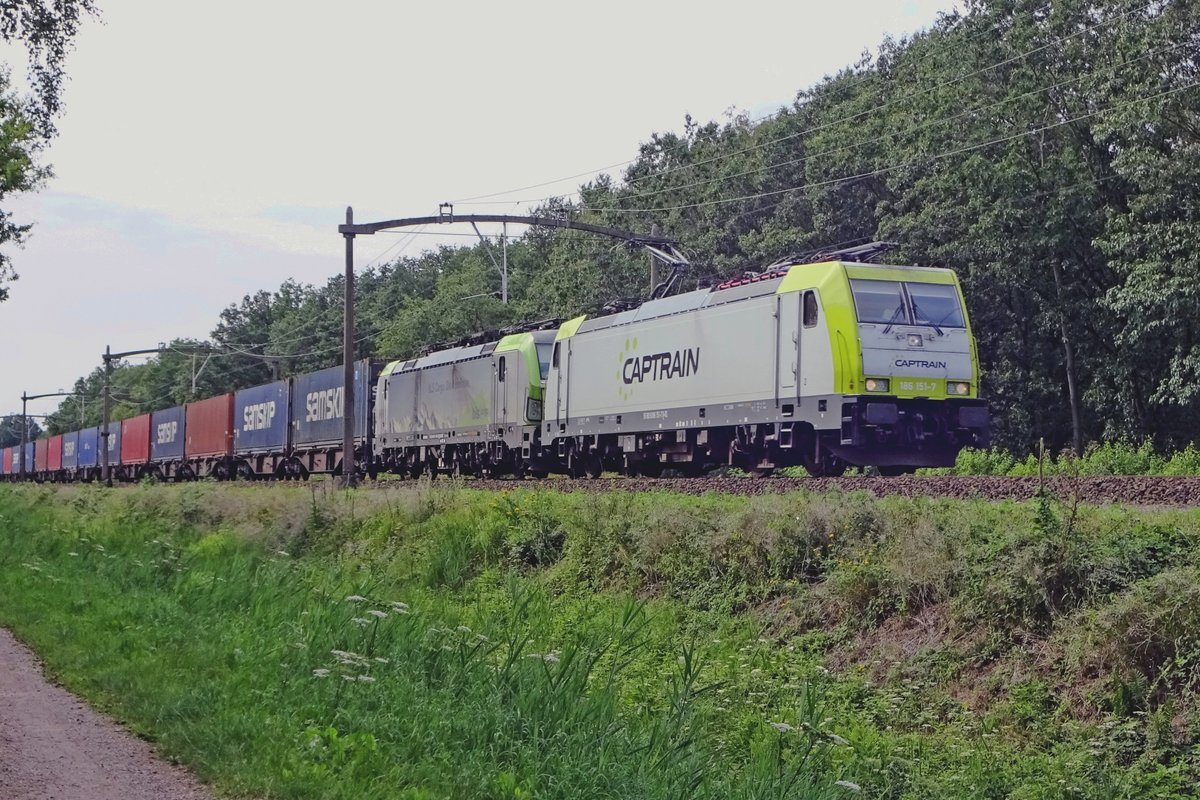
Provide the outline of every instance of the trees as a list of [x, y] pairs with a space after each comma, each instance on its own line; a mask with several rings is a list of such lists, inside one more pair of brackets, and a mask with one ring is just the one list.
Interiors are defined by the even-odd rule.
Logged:
[[[23, 45], [27, 53], [32, 92], [28, 97], [19, 98], [10, 82], [7, 70], [0, 72], [0, 204], [13, 194], [38, 188], [51, 174], [49, 168], [36, 162], [40, 150], [55, 133], [54, 118], [60, 113], [65, 60], [83, 17], [97, 13], [92, 0], [56, 0], [52, 4], [36, 0], [0, 0], [0, 41]], [[32, 227], [28, 224], [17, 224], [9, 213], [0, 209], [0, 245], [23, 243]], [[0, 251], [0, 303], [8, 298], [8, 290], [3, 284], [17, 278], [11, 259], [6, 253]]]
[[[17, 413], [0, 418], [0, 448], [19, 446], [23, 440], [21, 430], [22, 417]], [[31, 441], [38, 437], [42, 432], [40, 427], [34, 419], [26, 417], [26, 430], [25, 441]]]

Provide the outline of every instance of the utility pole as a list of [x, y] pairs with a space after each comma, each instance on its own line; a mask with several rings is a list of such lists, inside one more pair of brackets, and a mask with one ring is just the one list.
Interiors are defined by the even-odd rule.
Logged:
[[[344, 382], [343, 395], [343, 487], [349, 489], [355, 487], [354, 426], [355, 415], [354, 380], [354, 263], [353, 247], [355, 234], [349, 231], [344, 232], [345, 242], [344, 328], [343, 335]], [[349, 229], [353, 224], [353, 209], [348, 206], [346, 212], [346, 225]]]
[[103, 355], [104, 369], [102, 403], [101, 452], [101, 469], [102, 479], [107, 487], [112, 488], [111, 468], [109, 460], [109, 450], [111, 399], [110, 392], [112, 365], [111, 345], [107, 345]]
[[26, 457], [26, 450], [28, 435], [27, 404], [28, 396], [23, 390], [22, 398], [21, 455], [21, 469], [20, 473], [22, 477], [27, 473]]

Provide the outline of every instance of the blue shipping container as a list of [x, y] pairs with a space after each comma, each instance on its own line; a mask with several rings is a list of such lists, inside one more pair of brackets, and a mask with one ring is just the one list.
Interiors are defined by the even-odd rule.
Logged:
[[[291, 421], [294, 448], [304, 448], [341, 445], [343, 438], [343, 406], [344, 366], [338, 366], [293, 378]], [[379, 367], [366, 359], [354, 363], [354, 433], [356, 441], [363, 441], [369, 429], [368, 402]]]
[[150, 440], [151, 448], [150, 457], [151, 461], [164, 461], [184, 458], [185, 428], [185, 415], [183, 406], [177, 406], [166, 410], [153, 412], [151, 419]]
[[25, 450], [23, 462], [25, 466], [25, 471], [30, 473], [34, 471], [36, 465], [35, 456], [35, 442], [28, 442], [25, 447]]
[[240, 454], [263, 452], [282, 453], [287, 450], [288, 433], [290, 381], [284, 380], [269, 384], [236, 391], [234, 402], [234, 452]]
[[[121, 460], [121, 437], [122, 429], [120, 421], [114, 422], [110, 421], [109, 425], [108, 448], [108, 466], [114, 466], [119, 465]], [[102, 466], [103, 462], [98, 454], [98, 465]], [[97, 449], [98, 451], [100, 446], [98, 443]]]
[[75, 470], [78, 466], [78, 440], [79, 436], [78, 431], [64, 434], [62, 440], [62, 469], [67, 470]]
[[78, 437], [78, 468], [95, 468], [99, 462], [99, 427], [92, 427], [79, 432]]

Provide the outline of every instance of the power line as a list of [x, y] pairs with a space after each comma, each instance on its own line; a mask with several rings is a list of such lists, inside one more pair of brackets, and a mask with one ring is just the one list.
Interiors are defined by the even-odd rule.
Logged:
[[[1019, 61], [1044, 50], [1111, 24], [1136, 12], [1158, 5], [1161, 0], [1152, 0], [1142, 5], [1130, 8], [1116, 15], [1070, 34], [1064, 35], [1033, 49], [978, 69], [964, 75], [944, 81], [926, 89], [894, 98], [878, 106], [849, 116], [769, 139], [729, 153], [720, 153], [709, 158], [672, 167], [628, 180], [625, 185], [630, 186], [652, 178], [658, 179], [685, 169], [692, 169], [741, 155], [802, 136], [820, 131], [832, 126], [852, 122], [902, 102], [907, 102], [998, 68]], [[524, 204], [537, 204], [553, 199], [553, 196], [515, 201]], [[876, 73], [864, 73], [864, 79], [851, 87], [864, 83], [870, 78], [876, 78]], [[463, 200], [463, 204], [475, 204]]]
[[1153, 95], [1142, 97], [1120, 104], [1062, 120], [1036, 128], [1027, 129], [1017, 133], [957, 148], [930, 156], [921, 157], [856, 174], [764, 192], [728, 198], [720, 198], [692, 203], [654, 208], [582, 207], [581, 211], [628, 213], [659, 213], [705, 207], [772, 197], [803, 189], [818, 188], [878, 176], [905, 167], [932, 161], [1002, 143], [1114, 111], [1141, 102], [1156, 99], [1200, 85], [1200, 80]]

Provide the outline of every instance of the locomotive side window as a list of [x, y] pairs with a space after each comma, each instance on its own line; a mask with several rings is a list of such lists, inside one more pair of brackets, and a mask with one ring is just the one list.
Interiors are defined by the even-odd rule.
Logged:
[[803, 305], [803, 326], [807, 328], [815, 327], [818, 320], [818, 307], [815, 292], [811, 290], [804, 292]]
[[906, 311], [900, 282], [879, 280], [853, 279], [850, 282], [859, 322], [866, 323], [891, 324], [899, 322], [906, 322]]
[[502, 356], [499, 360], [498, 367], [498, 382], [505, 382], [506, 372], [506, 357]]
[[911, 298], [916, 325], [921, 324], [955, 328], [965, 327], [961, 304], [956, 289], [953, 285], [907, 282], [906, 287]]
[[552, 362], [552, 366], [556, 368], [559, 366], [560, 348], [560, 343], [555, 341], [553, 348]]

